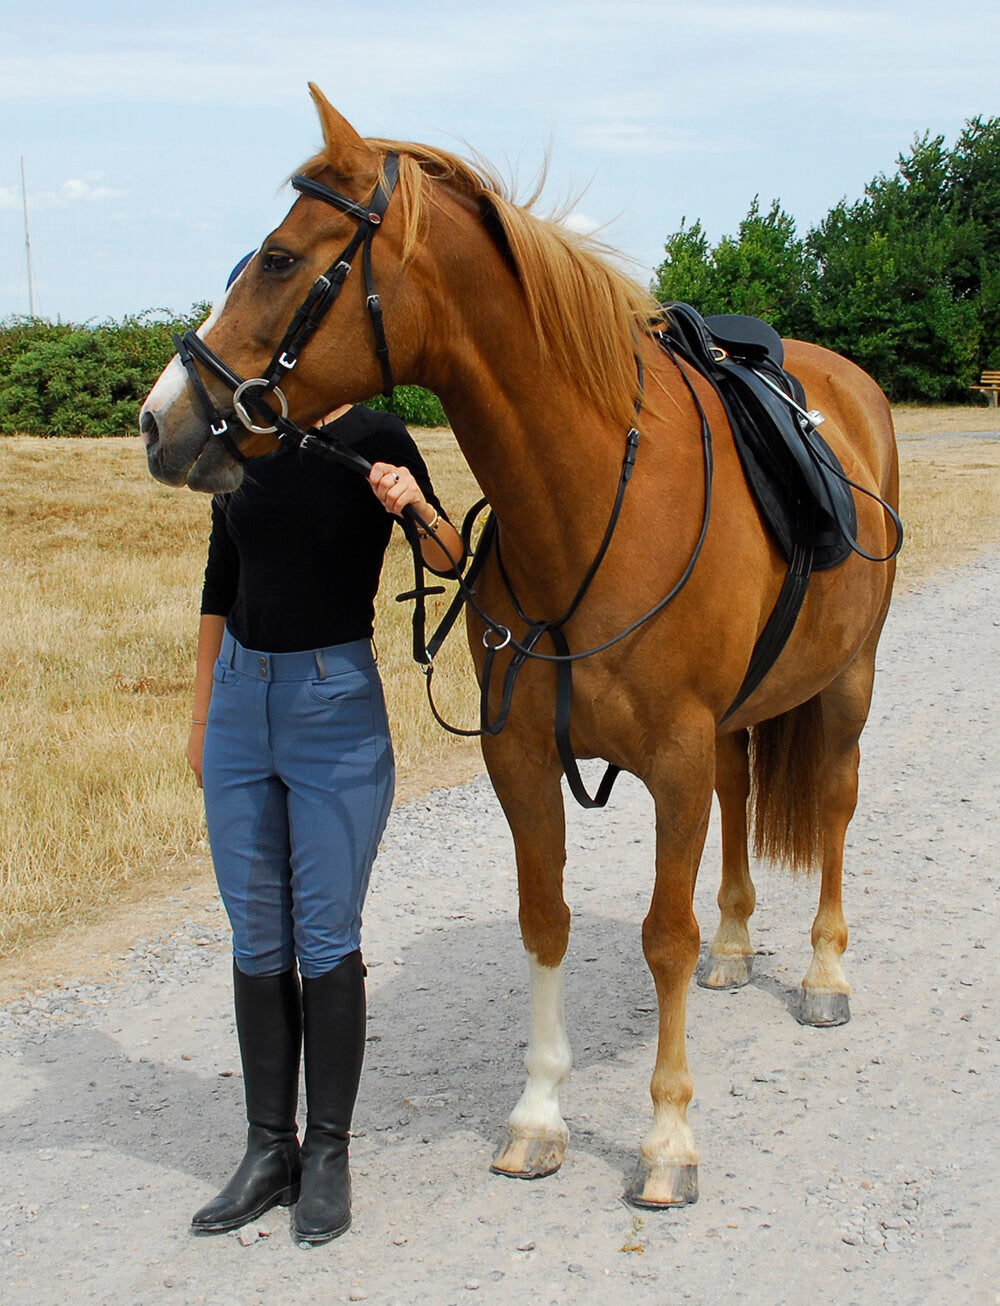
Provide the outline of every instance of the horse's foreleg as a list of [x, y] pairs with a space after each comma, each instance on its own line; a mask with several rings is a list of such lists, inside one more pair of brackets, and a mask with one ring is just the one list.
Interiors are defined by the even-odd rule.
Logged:
[[541, 770], [528, 751], [492, 749], [487, 756], [491, 777], [510, 825], [514, 840], [518, 874], [520, 927], [529, 967], [531, 994], [531, 1022], [529, 1046], [524, 1060], [527, 1077], [523, 1093], [508, 1119], [507, 1137], [491, 1167], [497, 1173], [520, 1178], [535, 1178], [555, 1172], [562, 1163], [569, 1134], [561, 1115], [557, 1090], [571, 1069], [571, 1053], [565, 1025], [563, 961], [569, 938], [570, 914], [563, 897], [563, 871], [565, 860], [565, 821], [558, 763], [548, 762]]
[[708, 823], [713, 782], [712, 738], [705, 741], [692, 740], [690, 748], [676, 754], [677, 773], [664, 776], [655, 786], [657, 833], [657, 859], [655, 887], [649, 911], [643, 925], [643, 949], [656, 986], [659, 1008], [659, 1033], [656, 1063], [650, 1086], [654, 1111], [651, 1129], [641, 1144], [638, 1168], [626, 1195], [635, 1206], [664, 1207], [696, 1201], [698, 1154], [685, 1113], [694, 1089], [686, 1060], [685, 1037], [687, 989], [698, 960], [699, 931], [693, 908], [694, 885]]
[[748, 732], [744, 730], [720, 737], [716, 745], [716, 790], [720, 803], [722, 842], [722, 878], [717, 900], [720, 910], [720, 922], [699, 981], [704, 988], [729, 989], [747, 984], [751, 978], [754, 954], [748, 930], [748, 921], [755, 908], [755, 892], [749, 869], [747, 811], [749, 789]]
[[812, 928], [813, 959], [802, 982], [802, 999], [798, 1017], [802, 1024], [825, 1026], [844, 1024], [850, 1019], [850, 987], [841, 960], [848, 942], [848, 930], [842, 906], [842, 879], [845, 836], [856, 807], [858, 790], [859, 738], [869, 710], [874, 673], [875, 642], [822, 694], [824, 738], [824, 757], [820, 814], [822, 837], [822, 876], [819, 906]]

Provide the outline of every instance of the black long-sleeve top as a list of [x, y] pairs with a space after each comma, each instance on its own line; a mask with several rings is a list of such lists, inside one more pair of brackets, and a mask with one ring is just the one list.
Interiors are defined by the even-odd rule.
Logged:
[[[318, 454], [280, 447], [275, 453], [248, 462], [240, 489], [213, 499], [211, 532], [201, 606], [202, 614], [224, 615], [229, 632], [245, 647], [268, 652], [302, 651], [369, 637], [373, 634], [374, 600], [393, 521], [361, 475]], [[415, 476], [425, 500], [441, 512], [425, 464], [405, 426], [397, 417], [356, 406], [335, 422], [336, 436], [370, 461], [406, 466]]]

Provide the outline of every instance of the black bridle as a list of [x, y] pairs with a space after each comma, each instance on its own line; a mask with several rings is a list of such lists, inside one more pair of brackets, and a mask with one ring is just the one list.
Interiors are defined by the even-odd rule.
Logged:
[[[294, 369], [303, 350], [339, 296], [359, 249], [362, 253], [366, 308], [372, 325], [375, 351], [382, 372], [383, 394], [391, 396], [394, 386], [381, 302], [375, 286], [370, 249], [398, 181], [399, 155], [390, 152], [385, 158], [382, 177], [369, 204], [364, 205], [311, 178], [297, 174], [292, 180], [292, 187], [301, 194], [325, 202], [358, 221], [354, 234], [324, 273], [317, 278], [280, 341], [263, 376], [244, 380], [211, 349], [194, 330], [173, 337], [175, 348], [203, 408], [211, 436], [217, 438], [238, 462], [248, 461], [230, 433], [229, 420], [221, 414], [208, 393], [198, 369], [199, 364], [233, 392], [233, 415], [253, 434], [276, 434], [282, 439], [305, 447], [311, 434], [288, 419], [288, 403], [278, 384]], [[344, 450], [344, 460], [357, 467], [360, 460]], [[281, 411], [276, 414], [268, 399], [276, 399]], [[263, 419], [267, 425], [258, 425], [254, 419]]]

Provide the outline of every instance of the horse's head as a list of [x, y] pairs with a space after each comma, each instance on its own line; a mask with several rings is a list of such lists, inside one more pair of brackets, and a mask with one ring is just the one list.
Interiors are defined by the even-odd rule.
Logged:
[[267, 236], [197, 333], [189, 334], [158, 380], [140, 412], [140, 426], [152, 475], [163, 482], [211, 492], [232, 491], [242, 480], [241, 459], [273, 450], [283, 415], [304, 428], [341, 403], [360, 400], [392, 384], [381, 325], [383, 310], [390, 315], [394, 366], [406, 363], [407, 314], [404, 285], [399, 274], [407, 250], [405, 200], [391, 205], [393, 157], [365, 142], [314, 87], [310, 87], [323, 129], [324, 149], [294, 182], [301, 194], [279, 227]]

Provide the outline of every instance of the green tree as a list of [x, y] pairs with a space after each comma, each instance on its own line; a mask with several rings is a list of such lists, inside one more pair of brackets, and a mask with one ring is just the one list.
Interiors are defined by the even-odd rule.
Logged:
[[760, 213], [759, 198], [755, 197], [735, 236], [724, 236], [714, 251], [699, 220], [688, 228], [685, 219], [665, 244], [665, 261], [658, 267], [652, 290], [663, 301], [678, 300], [689, 303], [705, 316], [721, 313], [741, 313], [764, 318], [784, 336], [811, 335], [811, 308], [810, 289], [814, 274], [813, 263], [803, 241], [797, 237], [793, 218], [782, 209], [778, 200], [773, 201], [767, 213]]
[[736, 237], [724, 237], [714, 254], [717, 284], [730, 311], [759, 317], [770, 323], [783, 336], [809, 336], [811, 332], [810, 289], [814, 275], [813, 264], [804, 244], [796, 235], [794, 219], [781, 208], [778, 200], [774, 200], [767, 214], [761, 214], [756, 196], [746, 216], [741, 222]]
[[865, 197], [852, 205], [842, 200], [808, 236], [806, 243], [819, 268], [811, 300], [817, 340], [853, 359], [876, 377], [892, 398], [957, 399], [978, 376], [981, 330], [978, 296], [972, 289], [979, 263], [980, 239], [974, 225], [964, 218], [952, 188], [951, 160], [942, 136], [916, 138], [908, 154], [899, 156], [897, 174], [877, 176], [866, 188]]
[[969, 252], [970, 267], [961, 286], [967, 296], [978, 300], [981, 340], [977, 370], [1000, 367], [1000, 116], [987, 119], [978, 116], [969, 120], [957, 141], [950, 160], [950, 182], [959, 213], [975, 235], [976, 249]]
[[666, 257], [656, 270], [656, 278], [651, 287], [652, 291], [661, 302], [680, 302], [689, 303], [704, 315], [727, 311], [716, 290], [714, 258], [709, 240], [699, 219], [689, 228], [685, 216], [678, 231], [668, 237], [664, 247]]
[[713, 249], [699, 220], [670, 235], [652, 289], [662, 299], [686, 300], [703, 313], [738, 312], [763, 317], [783, 335], [813, 339], [857, 361], [895, 398], [962, 399], [985, 367], [1000, 367], [1000, 118], [970, 118], [951, 151], [941, 135], [922, 134], [897, 159], [896, 172], [875, 176], [859, 201], [842, 200], [800, 241], [793, 221], [776, 199], [764, 214], [756, 198], [734, 236], [725, 236]]

